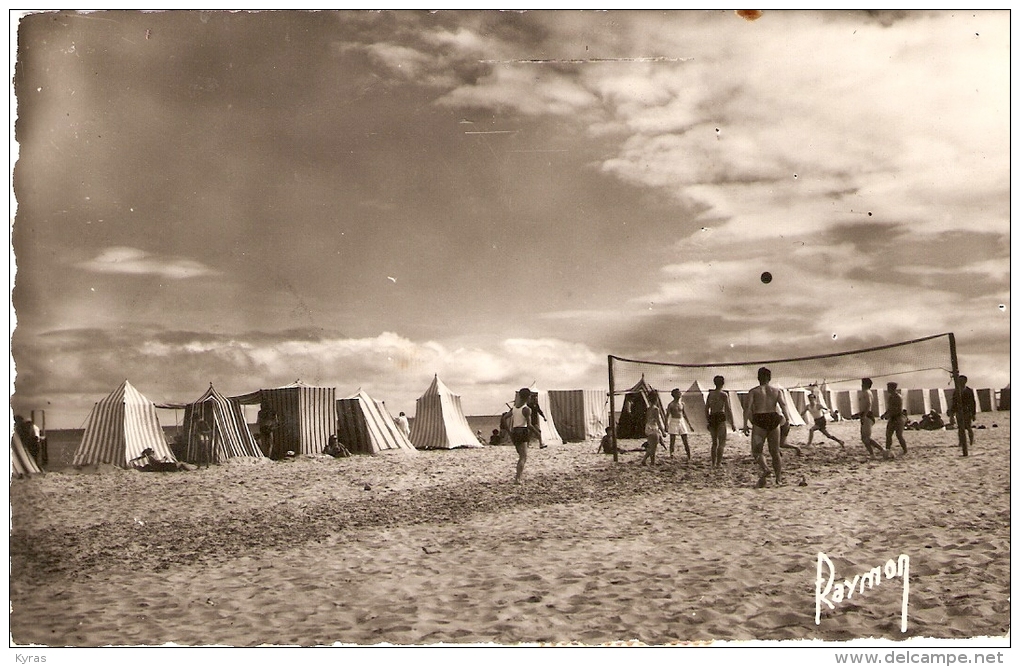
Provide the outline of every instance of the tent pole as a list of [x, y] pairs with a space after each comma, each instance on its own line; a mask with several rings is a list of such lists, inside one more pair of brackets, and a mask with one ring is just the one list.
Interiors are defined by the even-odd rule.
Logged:
[[611, 436], [613, 447], [613, 457], [614, 463], [618, 463], [618, 447], [616, 434], [615, 411], [615, 401], [614, 397], [615, 393], [613, 360], [613, 355], [608, 355], [608, 362], [609, 396], [609, 420], [611, 431]]

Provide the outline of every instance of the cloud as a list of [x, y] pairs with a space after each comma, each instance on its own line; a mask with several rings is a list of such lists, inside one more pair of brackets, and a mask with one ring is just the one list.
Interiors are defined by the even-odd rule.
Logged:
[[92, 272], [140, 275], [153, 275], [176, 280], [216, 274], [220, 273], [196, 261], [182, 258], [168, 257], [161, 257], [136, 248], [119, 247], [108, 247], [93, 259], [79, 263], [75, 266]]
[[15, 337], [15, 357], [18, 361], [17, 405], [39, 405], [57, 395], [63, 403], [59, 408], [71, 412], [85, 410], [126, 378], [157, 402], [185, 401], [198, 396], [210, 382], [227, 395], [287, 384], [297, 379], [313, 385], [335, 387], [341, 397], [362, 388], [391, 407], [413, 414], [415, 401], [436, 374], [464, 397], [465, 408], [471, 414], [495, 414], [516, 388], [537, 381], [542, 388], [598, 387], [603, 383], [604, 359], [582, 344], [554, 339], [508, 339], [491, 349], [451, 345], [435, 341], [415, 341], [388, 331], [372, 337], [354, 338], [297, 331], [274, 334], [255, 332], [239, 335], [126, 327], [119, 330], [81, 329]]

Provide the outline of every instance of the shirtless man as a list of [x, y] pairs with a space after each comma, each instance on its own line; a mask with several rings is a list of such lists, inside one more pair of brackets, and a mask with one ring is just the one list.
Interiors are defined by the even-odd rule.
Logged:
[[811, 445], [814, 431], [818, 431], [828, 438], [837, 442], [841, 448], [845, 448], [843, 441], [828, 432], [825, 415], [827, 412], [832, 414], [830, 410], [818, 402], [816, 395], [812, 393], [808, 397], [808, 403], [801, 415], [810, 414], [813, 421], [808, 433], [807, 446]]
[[646, 418], [645, 431], [647, 438], [647, 446], [645, 454], [641, 461], [641, 465], [645, 465], [646, 461], [650, 461], [653, 466], [655, 465], [655, 458], [657, 449], [662, 437], [660, 423], [661, 417], [661, 413], [658, 402], [653, 402], [646, 411]]
[[517, 394], [511, 413], [511, 439], [519, 456], [516, 468], [515, 484], [519, 485], [523, 483], [529, 441], [531, 433], [531, 411], [527, 404], [530, 397], [530, 389], [522, 387]]
[[903, 408], [903, 399], [896, 382], [887, 382], [887, 412], [881, 416], [887, 419], [886, 440], [885, 452], [887, 457], [891, 457], [891, 449], [893, 436], [895, 435], [905, 455], [907, 451], [907, 447], [903, 432], [906, 420], [905, 410]]
[[867, 451], [870, 458], [874, 458], [875, 451], [882, 452], [884, 451], [879, 443], [872, 438], [872, 428], [876, 420], [874, 415], [873, 400], [871, 389], [873, 383], [870, 378], [863, 378], [861, 382], [861, 391], [859, 392], [860, 422], [860, 429], [861, 439]]
[[722, 465], [723, 452], [726, 444], [727, 426], [731, 429], [736, 430], [728, 398], [723, 390], [724, 376], [718, 375], [713, 378], [715, 388], [709, 391], [706, 402], [706, 417], [708, 428], [711, 438], [711, 467], [717, 467]]
[[680, 435], [684, 446], [688, 463], [691, 459], [691, 454], [688, 441], [688, 429], [686, 423], [684, 412], [684, 408], [681, 399], [681, 392], [679, 388], [674, 388], [671, 393], [673, 399], [668, 405], [666, 409], [667, 425], [667, 429], [670, 436], [670, 457], [674, 456], [675, 442], [677, 435]]
[[748, 395], [748, 405], [744, 415], [743, 432], [748, 433], [748, 419], [752, 423], [751, 440], [752, 457], [757, 463], [762, 471], [757, 484], [758, 489], [764, 487], [768, 477], [771, 472], [764, 459], [763, 446], [767, 439], [770, 455], [773, 463], [776, 485], [781, 484], [781, 460], [779, 448], [780, 438], [780, 426], [783, 421], [790, 422], [790, 416], [782, 392], [778, 388], [770, 386], [771, 372], [768, 368], [763, 367], [758, 370], [759, 386], [752, 388]]

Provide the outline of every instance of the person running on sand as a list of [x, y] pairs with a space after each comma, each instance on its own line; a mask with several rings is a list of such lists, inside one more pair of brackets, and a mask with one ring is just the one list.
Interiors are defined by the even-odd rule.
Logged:
[[819, 431], [828, 438], [839, 443], [842, 449], [846, 447], [844, 442], [827, 431], [825, 413], [830, 413], [832, 412], [818, 401], [816, 395], [812, 393], [808, 397], [808, 403], [802, 413], [802, 416], [810, 414], [813, 420], [813, 425], [809, 428], [807, 445], [811, 445], [814, 431]]
[[891, 454], [892, 439], [894, 434], [899, 442], [903, 453], [907, 453], [907, 446], [904, 437], [904, 427], [907, 419], [903, 405], [903, 399], [900, 393], [896, 382], [887, 382], [887, 411], [881, 416], [887, 420], [885, 453], [888, 458]]
[[646, 461], [650, 461], [653, 466], [655, 465], [655, 457], [658, 445], [662, 441], [663, 437], [660, 424], [661, 420], [661, 413], [659, 405], [656, 401], [650, 405], [646, 411], [646, 418], [645, 431], [647, 438], [647, 447], [644, 455], [641, 461], [641, 465], [645, 465]]
[[727, 425], [730, 429], [735, 430], [734, 422], [728, 397], [723, 388], [725, 380], [723, 376], [718, 375], [713, 378], [715, 388], [709, 391], [706, 402], [706, 417], [708, 429], [711, 437], [711, 467], [717, 467], [722, 465], [723, 454], [726, 442], [727, 432]]
[[861, 439], [867, 450], [869, 458], [874, 458], [874, 452], [883, 452], [881, 445], [871, 437], [872, 428], [876, 420], [874, 415], [873, 400], [871, 389], [873, 383], [870, 378], [863, 378], [861, 382], [861, 390], [859, 393], [859, 402], [860, 412], [859, 414]]
[[673, 399], [667, 406], [666, 411], [668, 432], [670, 437], [669, 448], [670, 457], [674, 456], [675, 443], [677, 435], [681, 436], [688, 463], [691, 459], [691, 453], [688, 441], [688, 436], [689, 430], [686, 424], [684, 409], [681, 398], [681, 392], [679, 388], [674, 388], [671, 393]]
[[751, 431], [751, 448], [752, 458], [762, 469], [757, 485], [758, 489], [764, 487], [771, 472], [764, 459], [764, 445], [767, 440], [777, 485], [781, 485], [781, 460], [779, 448], [780, 440], [780, 426], [783, 421], [789, 422], [789, 412], [780, 389], [770, 386], [771, 372], [766, 366], [758, 370], [759, 386], [753, 388], [749, 391], [747, 409], [744, 414], [743, 430], [746, 435], [749, 429], [748, 424], [749, 419], [753, 427]]
[[511, 439], [519, 457], [516, 470], [515, 484], [521, 485], [523, 480], [531, 429], [531, 410], [527, 405], [531, 391], [527, 388], [521, 388], [515, 399], [514, 406], [511, 410]]

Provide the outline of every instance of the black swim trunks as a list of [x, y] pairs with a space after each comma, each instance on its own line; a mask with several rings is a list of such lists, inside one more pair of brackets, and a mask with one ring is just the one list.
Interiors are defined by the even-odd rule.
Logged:
[[753, 424], [769, 432], [777, 428], [780, 424], [782, 420], [782, 416], [777, 413], [754, 413], [751, 420]]
[[714, 429], [721, 425], [725, 424], [726, 420], [726, 416], [725, 412], [720, 412], [718, 413], [712, 413], [708, 415], [708, 425], [709, 429]]
[[814, 425], [817, 430], [825, 431], [826, 427], [826, 420], [824, 417], [820, 417], [814, 420]]

